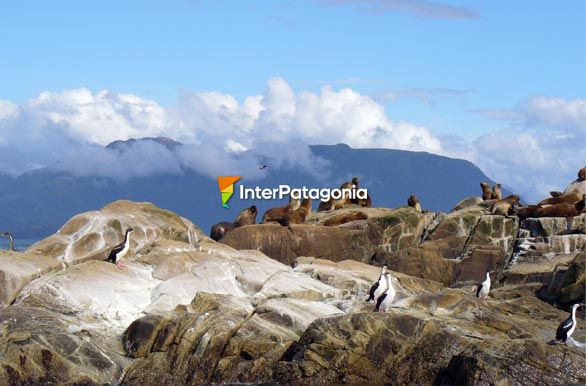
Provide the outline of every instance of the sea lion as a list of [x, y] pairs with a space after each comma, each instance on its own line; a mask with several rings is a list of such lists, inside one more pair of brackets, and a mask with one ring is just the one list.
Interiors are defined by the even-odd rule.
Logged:
[[500, 215], [507, 216], [511, 215], [511, 210], [514, 210], [515, 207], [519, 205], [520, 197], [517, 195], [509, 195], [503, 199], [495, 201], [490, 210], [492, 215]]
[[564, 191], [564, 195], [567, 194], [574, 193], [578, 193], [579, 195], [586, 194], [586, 167], [582, 168], [578, 171], [578, 178], [572, 182], [570, 184]]
[[492, 198], [495, 199], [499, 200], [502, 199], [502, 185], [499, 183], [498, 183], [492, 187]]
[[575, 203], [575, 208], [578, 213], [586, 213], [586, 194], [583, 194], [582, 199], [579, 201]]
[[351, 182], [345, 182], [341, 184], [340, 189], [342, 192], [342, 197], [338, 199], [331, 198], [327, 201], [321, 201], [318, 207], [317, 212], [327, 211], [332, 210], [340, 209], [352, 203], [356, 204], [360, 204], [359, 199], [350, 199], [351, 195], [343, 190], [350, 190], [354, 191], [358, 189], [359, 183], [358, 177], [354, 177]]
[[353, 179], [349, 182], [345, 182], [341, 185], [340, 189], [348, 189], [353, 190], [357, 189], [359, 185], [359, 181], [358, 177], [353, 177]]
[[526, 205], [524, 206], [518, 207], [516, 211], [516, 215], [521, 219], [532, 218], [536, 217], [536, 212], [539, 207], [540, 206], [534, 205]]
[[550, 194], [550, 196], [554, 198], [559, 197], [563, 195], [563, 192], [557, 191], [551, 191]]
[[456, 204], [456, 206], [450, 211], [453, 212], [466, 208], [473, 206], [478, 205], [484, 202], [482, 198], [475, 196], [471, 197], [469, 197], [464, 199]]
[[554, 205], [564, 203], [574, 204], [575, 203], [581, 199], [581, 195], [577, 193], [570, 193], [568, 194], [562, 194], [561, 196], [555, 197], [551, 197], [543, 200], [538, 203], [537, 205], [541, 207], [552, 205]]
[[347, 223], [352, 221], [363, 220], [368, 219], [368, 215], [362, 212], [351, 212], [345, 214], [328, 219], [320, 225], [327, 226], [336, 226]]
[[237, 216], [234, 222], [229, 222], [223, 221], [212, 226], [210, 233], [210, 237], [215, 241], [219, 241], [225, 234], [234, 229], [246, 225], [252, 225], [256, 223], [256, 218], [258, 211], [255, 205], [254, 205], [241, 211]]
[[573, 204], [571, 203], [562, 203], [543, 207], [539, 207], [535, 210], [534, 217], [575, 217], [579, 215], [584, 212], [584, 199], [583, 199]]
[[261, 223], [275, 222], [279, 222], [283, 217], [287, 213], [298, 208], [301, 204], [300, 199], [294, 199], [290, 196], [289, 203], [285, 206], [276, 208], [268, 209], [263, 216]]
[[483, 200], [489, 200], [493, 198], [491, 188], [489, 184], [485, 182], [481, 182], [480, 185], [482, 189], [483, 193], [482, 196]]
[[410, 195], [407, 201], [409, 207], [413, 208], [415, 209], [417, 213], [422, 213], [421, 205], [419, 200], [417, 196], [415, 195]]
[[358, 199], [358, 205], [360, 205], [362, 207], [372, 207], [372, 203], [371, 198], [369, 194], [368, 193], [366, 199]]
[[285, 214], [279, 223], [284, 226], [288, 226], [294, 224], [300, 224], [304, 223], [306, 218], [311, 213], [312, 207], [312, 198], [305, 198], [302, 202], [299, 208], [296, 209]]

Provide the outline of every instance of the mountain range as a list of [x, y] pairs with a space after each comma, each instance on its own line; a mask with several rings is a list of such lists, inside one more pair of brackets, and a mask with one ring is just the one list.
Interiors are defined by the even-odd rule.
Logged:
[[[148, 201], [186, 217], [208, 232], [212, 224], [224, 220], [232, 221], [238, 212], [254, 202], [247, 200], [239, 200], [236, 193], [230, 201], [230, 209], [222, 208], [217, 181], [190, 168], [184, 168], [180, 174], [159, 174], [123, 180], [103, 177], [80, 177], [48, 167], [25, 173], [15, 178], [0, 174], [0, 231], [11, 231], [18, 237], [40, 238], [52, 234], [73, 215], [85, 211], [98, 209], [112, 201], [122, 199], [137, 201]], [[268, 170], [265, 177], [250, 184], [270, 188], [285, 184], [296, 187], [336, 187], [355, 176], [360, 177], [360, 185], [367, 188], [372, 199], [373, 206], [394, 207], [406, 205], [407, 196], [415, 193], [420, 199], [423, 208], [435, 211], [448, 211], [463, 198], [480, 194], [479, 181], [495, 183], [471, 162], [427, 153], [387, 149], [354, 149], [344, 144], [309, 146], [312, 154], [327, 160], [327, 175], [321, 176], [297, 170]], [[113, 151], [122, 151], [136, 141], [153, 141], [171, 150], [182, 144], [167, 138], [144, 138], [113, 142], [105, 147]], [[258, 221], [267, 208], [284, 205], [284, 201], [254, 201], [259, 209]]]

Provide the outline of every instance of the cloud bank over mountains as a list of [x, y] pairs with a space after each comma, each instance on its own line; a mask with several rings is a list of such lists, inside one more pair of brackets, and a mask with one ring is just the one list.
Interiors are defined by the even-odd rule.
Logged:
[[[42, 93], [36, 98], [20, 104], [0, 100], [0, 167], [6, 173], [17, 174], [48, 165], [81, 176], [107, 176], [122, 178], [160, 173], [181, 173], [183, 168], [191, 168], [212, 178], [220, 174], [241, 174], [251, 178], [262, 178], [258, 162], [269, 161], [273, 170], [297, 168], [314, 174], [327, 171], [327, 162], [313, 156], [307, 145], [344, 143], [357, 148], [371, 147], [423, 151], [468, 159], [478, 165], [492, 178], [519, 189], [528, 198], [538, 198], [553, 189], [560, 190], [585, 162], [586, 101], [534, 96], [510, 108], [476, 111], [497, 121], [500, 129], [482, 135], [473, 142], [448, 141], [427, 128], [408, 122], [394, 120], [386, 114], [384, 107], [372, 98], [345, 87], [337, 91], [328, 86], [322, 87], [319, 93], [294, 91], [282, 77], [269, 80], [262, 94], [249, 96], [240, 101], [230, 95], [217, 92], [183, 92], [174, 106], [164, 107], [154, 101], [130, 94], [118, 94], [105, 91], [94, 93], [86, 89]], [[130, 145], [123, 151], [102, 147], [112, 141], [165, 135], [187, 145], [172, 150], [153, 142], [141, 142]]]

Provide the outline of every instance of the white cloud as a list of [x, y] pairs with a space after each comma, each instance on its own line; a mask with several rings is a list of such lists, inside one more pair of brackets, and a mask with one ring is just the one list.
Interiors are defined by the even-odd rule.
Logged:
[[554, 98], [538, 95], [534, 95], [521, 102], [511, 109], [488, 109], [478, 110], [476, 111], [492, 119], [508, 121], [516, 127], [556, 129], [564, 130], [583, 131], [586, 120], [586, 100], [582, 99], [567, 100], [562, 98]]
[[586, 101], [582, 99], [567, 100], [560, 98], [551, 98], [544, 96], [532, 96], [510, 109], [480, 110], [479, 112], [493, 119], [508, 121], [508, 127], [482, 135], [471, 145], [448, 150], [474, 162], [491, 177], [501, 179], [508, 184], [517, 188], [522, 195], [530, 201], [537, 201], [547, 196], [550, 190], [563, 190], [570, 181], [576, 178], [577, 171], [586, 164]]
[[[407, 122], [392, 120], [374, 99], [347, 88], [336, 90], [324, 85], [318, 92], [296, 92], [281, 78], [269, 79], [263, 94], [247, 96], [242, 102], [230, 95], [217, 92], [182, 93], [174, 107], [164, 108], [156, 102], [128, 94], [117, 94], [106, 91], [94, 93], [86, 89], [69, 90], [58, 93], [43, 93], [34, 99], [18, 105], [0, 100], [0, 168], [13, 174], [57, 163], [60, 170], [67, 170], [79, 175], [113, 176], [117, 178], [147, 175], [151, 173], [180, 173], [187, 167], [212, 177], [222, 173], [239, 173], [250, 178], [262, 178], [258, 163], [269, 162], [272, 169], [300, 168], [314, 173], [323, 171], [325, 163], [311, 155], [307, 144], [330, 144], [345, 143], [356, 148], [372, 147], [424, 151], [468, 159], [476, 164], [492, 178], [516, 188], [529, 200], [537, 200], [553, 189], [560, 190], [575, 177], [576, 170], [585, 164], [585, 101], [533, 96], [509, 109], [481, 110], [481, 114], [509, 123], [500, 130], [484, 134], [471, 143], [437, 137], [426, 128]], [[173, 151], [153, 143], [132, 146], [122, 153], [100, 147], [110, 141], [146, 137], [167, 136], [188, 144]]]
[[[139, 169], [133, 166], [129, 175], [142, 175], [148, 170], [159, 172], [181, 170], [170, 166], [171, 160], [188, 165], [211, 175], [218, 175], [214, 165], [225, 165], [229, 169], [243, 163], [242, 158], [226, 157], [226, 152], [236, 154], [248, 149], [257, 157], [271, 158], [274, 165], [280, 167], [301, 166], [311, 170], [316, 161], [310, 154], [306, 144], [328, 144], [345, 143], [355, 147], [390, 147], [411, 150], [441, 151], [441, 143], [427, 129], [405, 122], [395, 122], [386, 116], [383, 107], [372, 99], [347, 88], [336, 91], [325, 85], [319, 93], [303, 92], [295, 93], [283, 78], [274, 78], [269, 80], [263, 94], [246, 97], [241, 103], [230, 95], [217, 92], [183, 93], [174, 107], [166, 109], [156, 103], [131, 94], [117, 94], [106, 91], [94, 93], [86, 89], [67, 90], [59, 93], [47, 92], [18, 106], [6, 101], [0, 103], [0, 167], [18, 173], [58, 162], [63, 171], [70, 165], [75, 174], [118, 175], [113, 157], [129, 166], [131, 160], [139, 161], [139, 155], [129, 151], [126, 159], [93, 145], [105, 145], [115, 140], [146, 137], [167, 136], [189, 144], [193, 153], [206, 154], [207, 158], [182, 153], [179, 157], [167, 159], [165, 153], [159, 154], [165, 162], [158, 166], [145, 161]], [[88, 152], [86, 157], [81, 157], [81, 152]]]

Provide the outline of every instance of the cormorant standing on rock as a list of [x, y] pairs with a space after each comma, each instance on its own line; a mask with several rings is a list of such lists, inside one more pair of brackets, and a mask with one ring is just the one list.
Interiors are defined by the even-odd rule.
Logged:
[[366, 301], [368, 302], [372, 300], [376, 300], [387, 288], [387, 283], [385, 275], [387, 271], [387, 269], [386, 265], [382, 267], [382, 268], [380, 276], [377, 282], [374, 283], [371, 287], [369, 291], [369, 297]]
[[8, 250], [11, 251], [15, 251], [14, 246], [14, 240], [13, 235], [9, 232], [4, 232], [3, 235], [9, 238], [9, 246]]
[[585, 305], [577, 303], [572, 306], [572, 309], [569, 317], [559, 325], [556, 331], [556, 335], [555, 340], [550, 341], [549, 343], [552, 344], [561, 342], [565, 344], [568, 338], [570, 338], [576, 327], [577, 322], [576, 319], [576, 310], [580, 307]]
[[133, 228], [128, 228], [125, 233], [124, 241], [118, 245], [113, 248], [108, 257], [106, 261], [114, 263], [119, 269], [126, 266], [120, 263], [119, 260], [124, 257], [127, 253], [129, 249], [130, 242], [129, 238], [129, 234], [133, 231]]
[[484, 281], [477, 286], [476, 292], [476, 296], [481, 299], [484, 299], [488, 296], [490, 289], [491, 286], [490, 271], [486, 273], [486, 277], [485, 281]]
[[390, 273], [386, 274], [387, 287], [386, 291], [377, 299], [375, 310], [377, 312], [381, 311], [385, 311], [390, 307], [394, 300], [396, 293], [393, 287], [392, 282], [392, 278]]

